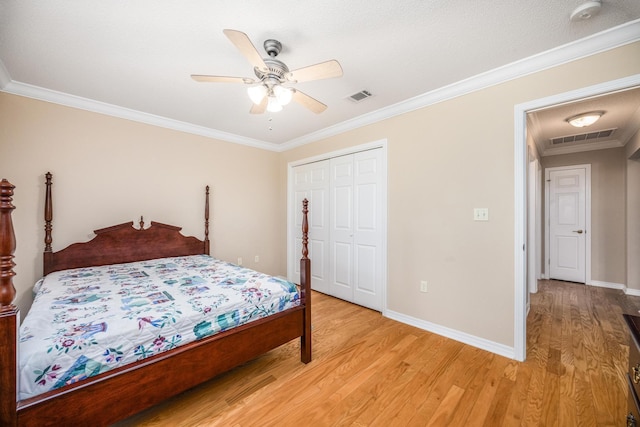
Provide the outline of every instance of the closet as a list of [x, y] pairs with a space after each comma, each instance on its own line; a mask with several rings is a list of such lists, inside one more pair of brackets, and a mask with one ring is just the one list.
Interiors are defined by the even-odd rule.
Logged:
[[[292, 209], [296, 211], [305, 197], [309, 200], [309, 248], [312, 265], [312, 289], [376, 310], [381, 311], [385, 258], [383, 253], [385, 198], [386, 188], [382, 147], [292, 167], [293, 177], [292, 187], [293, 197]], [[301, 213], [291, 211], [290, 216], [296, 219], [290, 223], [289, 235], [294, 241], [295, 252], [299, 253], [301, 234]]]

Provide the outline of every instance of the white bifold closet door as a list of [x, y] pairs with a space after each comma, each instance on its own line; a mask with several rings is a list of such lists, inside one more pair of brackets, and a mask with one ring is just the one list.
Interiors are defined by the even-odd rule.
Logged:
[[310, 255], [312, 262], [312, 287], [316, 290], [376, 310], [382, 310], [382, 237], [382, 208], [382, 149], [374, 149], [295, 167], [294, 189], [297, 207], [305, 196], [310, 200]]
[[290, 234], [294, 239], [294, 252], [293, 257], [295, 278], [292, 279], [296, 281], [300, 274], [300, 268], [299, 261], [301, 253], [302, 201], [306, 198], [309, 202], [309, 213], [308, 217], [309, 233], [308, 247], [311, 264], [312, 289], [324, 293], [329, 293], [329, 192], [330, 184], [329, 159], [299, 166], [293, 168], [294, 180], [293, 186], [294, 196], [293, 212], [294, 224]]

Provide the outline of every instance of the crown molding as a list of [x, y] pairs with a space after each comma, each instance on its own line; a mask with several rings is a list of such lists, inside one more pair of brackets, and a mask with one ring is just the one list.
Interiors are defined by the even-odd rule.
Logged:
[[640, 18], [621, 25], [564, 45], [474, 76], [389, 106], [279, 144], [254, 139], [143, 112], [47, 89], [11, 80], [10, 76], [0, 59], [0, 90], [9, 93], [112, 116], [215, 139], [276, 152], [282, 152], [403, 114], [431, 105], [547, 69], [640, 40]]
[[275, 144], [253, 139], [230, 133], [185, 122], [130, 109], [119, 106], [48, 89], [19, 82], [11, 81], [3, 87], [2, 91], [13, 94], [80, 109], [97, 113], [116, 117], [201, 136], [224, 141], [273, 151]]
[[281, 145], [284, 151], [368, 125], [441, 102], [541, 71], [576, 60], [632, 43], [640, 40], [640, 18], [564, 45], [552, 49], [508, 64], [423, 94], [401, 102], [303, 136], [289, 141]]

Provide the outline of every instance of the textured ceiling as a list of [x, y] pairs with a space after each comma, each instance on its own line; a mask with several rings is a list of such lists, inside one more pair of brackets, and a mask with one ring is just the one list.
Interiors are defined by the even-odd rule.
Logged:
[[[287, 143], [379, 112], [419, 96], [640, 18], [640, 0], [605, 1], [599, 14], [586, 21], [570, 22], [570, 13], [583, 1], [463, 0], [367, 0], [307, 2], [303, 1], [192, 1], [186, 2], [139, 0], [96, 1], [47, 0], [1, 0], [0, 5], [0, 88], [11, 92], [91, 104], [90, 109], [112, 112], [118, 110], [143, 114], [158, 121], [170, 120], [175, 128], [183, 126], [212, 131], [213, 136], [238, 142], [270, 145]], [[249, 115], [250, 102], [243, 84], [197, 83], [190, 78], [191, 73], [254, 77], [251, 66], [221, 31], [227, 27], [245, 32], [262, 54], [262, 41], [272, 37], [283, 43], [283, 50], [278, 58], [294, 69], [331, 59], [341, 62], [344, 77], [297, 84], [297, 88], [328, 105], [326, 112], [317, 115], [293, 103], [277, 114]], [[361, 103], [349, 102], [348, 96], [365, 89], [374, 95]]]

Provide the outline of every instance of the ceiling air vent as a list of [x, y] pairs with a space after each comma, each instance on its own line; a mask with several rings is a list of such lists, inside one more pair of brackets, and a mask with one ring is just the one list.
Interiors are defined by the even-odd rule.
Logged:
[[592, 142], [599, 139], [608, 138], [617, 130], [615, 129], [610, 129], [579, 134], [560, 137], [551, 138], [550, 140], [553, 145], [564, 144], [562, 143], [580, 142], [585, 141]]
[[373, 96], [370, 92], [366, 90], [362, 90], [362, 91], [356, 93], [348, 97], [348, 99], [354, 102], [360, 102], [367, 98]]

